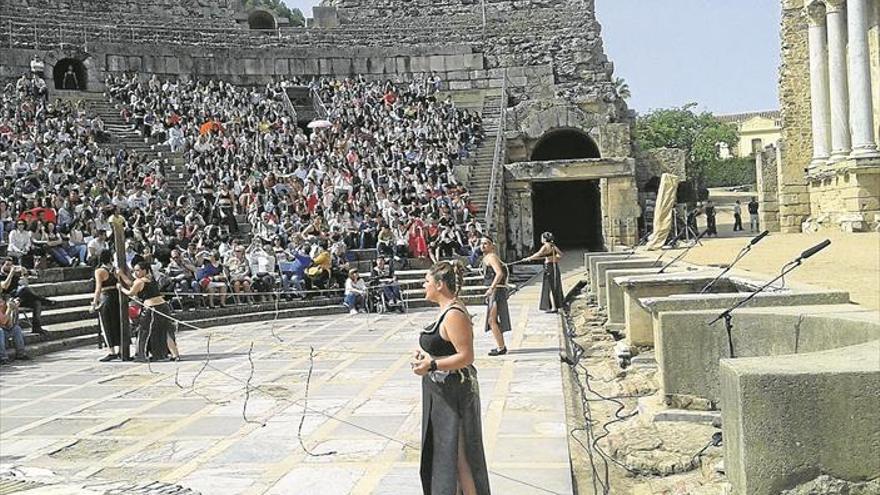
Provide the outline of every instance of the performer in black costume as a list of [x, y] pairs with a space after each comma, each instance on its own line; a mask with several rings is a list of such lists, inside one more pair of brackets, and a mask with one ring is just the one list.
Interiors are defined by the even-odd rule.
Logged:
[[541, 236], [542, 246], [539, 251], [521, 261], [529, 261], [544, 258], [544, 270], [543, 281], [540, 304], [540, 309], [547, 312], [554, 313], [558, 311], [562, 304], [563, 299], [562, 290], [561, 275], [558, 264], [563, 255], [562, 251], [555, 245], [555, 239], [552, 233], [548, 232], [544, 232]]
[[[174, 328], [174, 321], [170, 319], [171, 309], [161, 294], [158, 282], [153, 279], [149, 262], [141, 262], [134, 266], [135, 279], [131, 283], [131, 289], [126, 289], [122, 283], [118, 284], [119, 289], [127, 296], [139, 298], [142, 302], [141, 313], [138, 322], [138, 347], [135, 360], [139, 362], [146, 362], [148, 358], [153, 361], [167, 359], [170, 353], [172, 362], [179, 359]], [[129, 284], [128, 278], [123, 275], [124, 282]]]
[[93, 312], [97, 310], [102, 339], [109, 349], [109, 354], [98, 361], [105, 362], [111, 361], [122, 357], [120, 345], [130, 346], [130, 340], [122, 341], [122, 331], [119, 293], [117, 288], [118, 280], [112, 261], [113, 256], [111, 250], [103, 250], [99, 256], [99, 265], [94, 272], [95, 290], [91, 308]]
[[466, 306], [456, 297], [463, 278], [463, 267], [447, 262], [439, 262], [426, 274], [424, 286], [427, 300], [439, 304], [441, 311], [436, 321], [424, 329], [419, 340], [421, 350], [416, 352], [412, 365], [414, 373], [422, 377], [422, 406], [423, 410], [421, 463], [420, 472], [424, 495], [490, 495], [489, 480], [482, 439], [479, 389], [476, 370], [473, 366], [473, 329]]
[[483, 256], [482, 264], [484, 271], [484, 285], [488, 286], [485, 296], [487, 304], [485, 331], [491, 331], [496, 342], [497, 347], [489, 352], [490, 356], [505, 355], [507, 351], [503, 334], [512, 330], [508, 305], [508, 290], [507, 285], [509, 273], [507, 267], [501, 260], [497, 254], [494, 242], [489, 237], [482, 237], [480, 245]]

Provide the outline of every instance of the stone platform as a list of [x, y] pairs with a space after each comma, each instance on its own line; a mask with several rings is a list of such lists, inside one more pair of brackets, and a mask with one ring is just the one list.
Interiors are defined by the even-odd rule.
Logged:
[[[72, 349], [0, 369], [0, 465], [32, 473], [30, 481], [46, 483], [68, 493], [108, 493], [87, 488], [115, 482], [176, 484], [201, 494], [386, 494], [421, 493], [418, 472], [421, 415], [419, 378], [413, 375], [407, 362], [417, 345], [418, 331], [433, 319], [435, 310], [417, 310], [404, 315], [323, 315], [273, 322], [250, 323], [178, 333], [184, 361], [145, 364], [96, 362], [102, 352], [91, 348]], [[523, 289], [510, 300], [515, 331], [507, 340], [513, 353], [501, 358], [486, 357], [493, 340], [481, 331], [486, 308], [474, 305], [477, 360], [482, 403], [484, 438], [494, 492], [508, 494], [573, 493], [559, 357], [559, 318], [537, 311], [539, 282]], [[303, 415], [310, 346], [316, 348], [301, 440], [312, 456], [301, 448], [297, 432]], [[206, 345], [210, 336], [210, 360]]]

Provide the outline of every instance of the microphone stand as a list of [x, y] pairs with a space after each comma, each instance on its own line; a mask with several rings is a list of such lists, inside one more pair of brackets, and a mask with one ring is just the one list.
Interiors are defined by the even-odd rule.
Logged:
[[802, 265], [803, 261], [830, 245], [831, 241], [826, 239], [826, 240], [815, 246], [803, 252], [797, 259], [784, 265], [779, 275], [762, 286], [720, 314], [707, 325], [711, 326], [723, 319], [725, 321], [730, 359], [735, 357], [732, 339], [732, 312], [746, 304], [778, 280], [782, 279], [789, 273]]
[[665, 270], [688, 254], [691, 249], [698, 244], [701, 238], [705, 235], [707, 231], [704, 231], [695, 238], [694, 243], [687, 247], [683, 252], [679, 254], [660, 269], [657, 273], [660, 274], [664, 273]]
[[732, 269], [736, 263], [746, 256], [745, 255], [749, 253], [752, 247], [769, 234], [769, 231], [765, 230], [746, 245], [738, 254], [730, 264], [711, 281], [704, 286], [700, 292], [700, 294], [704, 294], [722, 277]]

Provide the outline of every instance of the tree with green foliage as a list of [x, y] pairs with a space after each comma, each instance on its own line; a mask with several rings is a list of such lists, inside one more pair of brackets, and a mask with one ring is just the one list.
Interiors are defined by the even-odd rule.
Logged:
[[648, 149], [664, 147], [683, 149], [686, 153], [686, 179], [691, 182], [697, 190], [730, 180], [719, 177], [720, 172], [731, 166], [742, 172], [745, 166], [736, 159], [722, 159], [718, 157], [718, 145], [725, 142], [730, 149], [734, 149], [738, 140], [737, 129], [734, 124], [721, 122], [710, 112], [695, 112], [696, 103], [690, 103], [680, 108], [658, 109], [637, 118], [635, 131], [637, 144], [643, 149]]
[[631, 91], [628, 84], [624, 78], [618, 77], [614, 79], [614, 83], [618, 96], [624, 100], [628, 100], [631, 96]]
[[242, 4], [245, 10], [257, 8], [262, 8], [275, 14], [276, 16], [289, 19], [290, 26], [305, 26], [305, 18], [302, 12], [298, 8], [291, 9], [285, 4], [283, 0], [243, 0]]

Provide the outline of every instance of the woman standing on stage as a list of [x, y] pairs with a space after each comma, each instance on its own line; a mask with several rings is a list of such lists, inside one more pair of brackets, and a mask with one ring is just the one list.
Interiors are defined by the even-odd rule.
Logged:
[[119, 293], [117, 287], [118, 280], [112, 262], [112, 252], [104, 249], [99, 256], [99, 266], [94, 270], [95, 289], [91, 308], [92, 312], [97, 311], [102, 338], [110, 350], [109, 354], [98, 361], [105, 362], [111, 361], [122, 357], [120, 345], [130, 346], [130, 341], [122, 342], [122, 330], [119, 299]]
[[[118, 284], [119, 290], [127, 296], [140, 298], [142, 307], [138, 327], [138, 348], [135, 360], [139, 362], [145, 362], [149, 359], [153, 361], [166, 359], [170, 353], [172, 362], [179, 360], [179, 354], [176, 344], [176, 338], [174, 330], [174, 322], [170, 319], [171, 309], [161, 294], [158, 282], [153, 279], [150, 264], [143, 260], [134, 267], [135, 280], [131, 281], [125, 275], [121, 276], [126, 284], [131, 282], [131, 289], [126, 289], [122, 283]], [[151, 355], [148, 359], [147, 352]]]
[[544, 258], [544, 271], [540, 305], [540, 309], [547, 312], [554, 313], [558, 311], [562, 304], [563, 297], [562, 293], [561, 274], [558, 264], [563, 255], [562, 251], [555, 245], [555, 239], [552, 233], [548, 232], [544, 232], [541, 236], [542, 246], [539, 251], [523, 260], [528, 261]]
[[474, 368], [473, 329], [467, 309], [457, 296], [463, 280], [463, 267], [449, 262], [441, 262], [434, 265], [425, 277], [426, 299], [439, 305], [441, 309], [436, 321], [424, 329], [419, 340], [420, 348], [411, 364], [415, 374], [422, 377], [422, 440], [420, 473], [424, 495], [490, 495], [490, 487], [482, 439], [479, 391], [476, 368]]
[[484, 272], [484, 285], [488, 286], [487, 290], [484, 295], [487, 301], [487, 307], [485, 331], [491, 331], [496, 343], [497, 347], [488, 352], [490, 356], [497, 356], [507, 354], [507, 349], [504, 339], [503, 333], [511, 331], [511, 325], [508, 304], [508, 290], [507, 285], [509, 273], [507, 267], [496, 253], [496, 247], [493, 241], [487, 237], [482, 237], [480, 244], [480, 248], [483, 254], [482, 264]]

